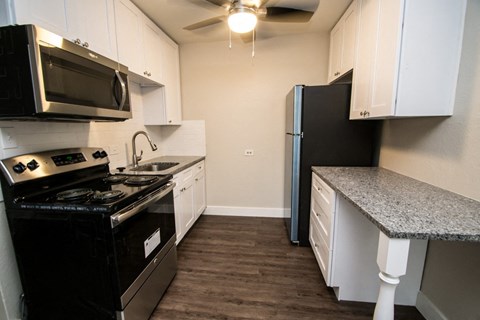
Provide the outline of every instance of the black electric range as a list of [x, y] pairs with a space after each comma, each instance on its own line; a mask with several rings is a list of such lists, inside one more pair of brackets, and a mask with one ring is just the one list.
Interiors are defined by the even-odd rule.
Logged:
[[110, 174], [108, 156], [102, 148], [72, 148], [23, 155], [1, 160], [0, 164], [3, 174], [1, 178], [6, 210], [24, 293], [28, 319], [116, 319], [135, 320], [148, 318], [176, 273], [175, 229], [172, 176], [123, 176]]

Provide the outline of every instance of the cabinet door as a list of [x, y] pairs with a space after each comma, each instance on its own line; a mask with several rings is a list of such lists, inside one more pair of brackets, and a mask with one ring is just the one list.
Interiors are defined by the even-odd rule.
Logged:
[[114, 20], [114, 7], [113, 0], [66, 0], [68, 4], [66, 14], [69, 28], [67, 38], [72, 41], [77, 41], [83, 46], [101, 54], [113, 60], [118, 60], [116, 41], [116, 32]]
[[355, 45], [357, 25], [357, 12], [356, 8], [357, 4], [355, 0], [350, 6], [345, 13], [343, 17], [343, 29], [342, 56], [340, 68], [341, 74], [344, 74], [353, 69], [355, 54]]
[[164, 75], [165, 93], [165, 119], [164, 124], [175, 125], [180, 125], [182, 120], [181, 98], [180, 83], [179, 48], [178, 50], [178, 45], [166, 36], [163, 36], [161, 41], [162, 47], [161, 49], [163, 57], [162, 63]]
[[37, 0], [15, 0], [13, 3], [15, 18], [9, 23], [16, 24], [34, 24], [46, 29], [63, 37], [68, 37], [69, 33], [69, 27], [67, 21], [66, 12], [68, 9], [68, 0], [45, 0], [41, 1]]
[[343, 35], [344, 31], [343, 25], [341, 21], [331, 30], [330, 36], [330, 45], [329, 72], [328, 81], [331, 82], [340, 76], [341, 72], [342, 48]]
[[181, 195], [182, 199], [182, 203], [183, 211], [182, 209], [183, 225], [185, 226], [185, 230], [188, 231], [193, 225], [196, 219], [195, 218], [194, 201], [195, 203], [194, 192], [194, 186], [193, 181], [190, 181], [184, 185], [183, 190]]
[[147, 19], [143, 19], [142, 26], [143, 41], [144, 63], [144, 71], [140, 74], [158, 83], [164, 84], [163, 72], [162, 67], [162, 48], [160, 36], [161, 30], [157, 26]]
[[130, 71], [141, 75], [144, 72], [142, 51], [143, 49], [141, 28], [142, 14], [139, 9], [132, 4], [129, 0], [115, 0], [115, 18], [117, 35], [118, 53], [118, 58], [120, 62], [128, 67]]
[[195, 186], [195, 219], [198, 219], [201, 214], [202, 214], [206, 207], [206, 190], [205, 175], [205, 171], [203, 170], [196, 175], [194, 184]]
[[176, 244], [178, 245], [179, 242], [183, 239], [185, 232], [185, 227], [184, 227], [182, 222], [183, 220], [182, 216], [183, 208], [183, 204], [181, 196], [181, 191], [180, 191], [183, 186], [179, 185], [176, 185], [174, 189], [174, 202], [175, 216], [176, 238]]
[[85, 18], [82, 22], [85, 27], [85, 41], [89, 44], [89, 48], [113, 60], [118, 60], [115, 21], [113, 0], [81, 0], [82, 5], [85, 13]]
[[352, 101], [350, 119], [358, 119], [368, 117], [385, 117], [394, 115], [395, 107], [396, 87], [398, 75], [399, 57], [399, 48], [401, 32], [403, 0], [382, 1], [378, 0], [359, 0], [361, 3], [360, 7], [356, 48], [355, 69], [352, 85]]

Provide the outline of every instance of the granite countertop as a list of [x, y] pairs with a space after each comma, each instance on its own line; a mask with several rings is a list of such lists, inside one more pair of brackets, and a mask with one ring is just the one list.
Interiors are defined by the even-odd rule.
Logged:
[[462, 196], [394, 172], [383, 168], [357, 167], [312, 167], [313, 172], [319, 176], [331, 187], [356, 207], [383, 232], [390, 238], [398, 238], [480, 242], [480, 202]]
[[139, 162], [139, 165], [155, 162], [175, 162], [180, 163], [168, 169], [160, 171], [131, 171], [132, 165], [127, 166], [125, 171], [121, 174], [136, 175], [174, 175], [195, 164], [205, 159], [205, 156], [163, 156], [154, 158], [143, 160]]

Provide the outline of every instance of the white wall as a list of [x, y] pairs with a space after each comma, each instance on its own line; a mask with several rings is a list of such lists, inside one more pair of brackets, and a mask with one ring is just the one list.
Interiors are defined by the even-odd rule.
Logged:
[[[478, 39], [480, 32], [480, 0], [470, 0], [468, 4], [462, 56], [454, 115], [448, 118], [433, 118], [402, 120], [393, 120], [385, 122], [380, 157], [380, 166], [384, 167], [443, 188], [480, 201], [480, 43]], [[421, 290], [427, 297], [449, 319], [480, 320], [480, 309], [478, 305], [480, 298], [480, 244], [476, 243], [465, 244], [461, 243], [432, 242], [429, 248], [425, 269], [425, 274]]]
[[[251, 44], [235, 43], [230, 50], [227, 41], [182, 45], [180, 50], [182, 77], [183, 114], [185, 119], [205, 119], [207, 142], [207, 174], [208, 206], [227, 208], [236, 207], [269, 209], [273, 212], [283, 211], [284, 139], [285, 117], [285, 97], [294, 84], [326, 84], [329, 39], [327, 34], [306, 34], [293, 36], [277, 37], [256, 42], [256, 56], [251, 58]], [[244, 149], [254, 149], [254, 157], [244, 156]]]

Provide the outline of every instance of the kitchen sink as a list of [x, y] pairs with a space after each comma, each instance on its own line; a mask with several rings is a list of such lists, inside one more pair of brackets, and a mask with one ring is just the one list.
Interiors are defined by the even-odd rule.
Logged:
[[132, 171], [148, 171], [152, 172], [155, 171], [161, 171], [166, 170], [175, 166], [179, 164], [178, 162], [154, 162], [150, 163], [146, 163], [130, 169]]

